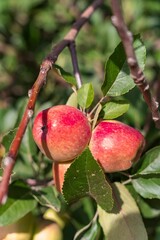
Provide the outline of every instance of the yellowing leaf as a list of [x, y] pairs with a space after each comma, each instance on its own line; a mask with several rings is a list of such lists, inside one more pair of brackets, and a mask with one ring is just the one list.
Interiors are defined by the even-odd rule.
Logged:
[[107, 240], [147, 240], [148, 238], [140, 213], [135, 201], [125, 186], [120, 183], [115, 183], [113, 186], [113, 196], [115, 200], [115, 203], [113, 208], [111, 212], [109, 213], [98, 207], [99, 217], [99, 221], [102, 227]]

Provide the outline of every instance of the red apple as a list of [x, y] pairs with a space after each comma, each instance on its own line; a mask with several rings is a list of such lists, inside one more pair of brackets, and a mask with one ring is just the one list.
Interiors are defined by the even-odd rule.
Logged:
[[57, 163], [54, 163], [53, 166], [53, 170], [52, 168], [53, 172], [54, 184], [55, 184], [56, 188], [59, 192], [62, 192], [62, 190], [64, 179], [65, 174], [71, 163], [71, 162], [67, 163], [62, 163], [64, 164], [60, 163], [61, 164]]
[[87, 118], [81, 111], [76, 108], [70, 106], [64, 105], [58, 105], [42, 111], [37, 115], [34, 121], [33, 128], [33, 137], [40, 150], [49, 158], [55, 161], [59, 162], [63, 162], [67, 161], [72, 160], [76, 157], [81, 154], [86, 147], [90, 139], [91, 135], [91, 128]]
[[90, 149], [94, 158], [100, 163], [105, 172], [114, 172], [126, 170], [130, 168], [134, 162], [138, 160], [142, 152], [145, 143], [143, 135], [137, 130], [121, 122], [113, 120], [108, 121], [102, 121], [97, 125], [93, 131], [90, 143]]

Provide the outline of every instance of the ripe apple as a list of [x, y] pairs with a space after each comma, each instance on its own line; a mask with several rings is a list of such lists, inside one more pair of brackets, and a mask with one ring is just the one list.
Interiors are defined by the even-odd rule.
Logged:
[[44, 220], [40, 222], [37, 227], [35, 233], [33, 237], [33, 240], [62, 240], [62, 232], [59, 226], [57, 225], [59, 224], [54, 223], [51, 221]]
[[67, 163], [69, 162], [65, 163], [53, 163], [53, 174], [54, 182], [56, 189], [60, 192], [62, 192], [62, 190], [64, 179], [65, 174], [71, 163], [72, 162]]
[[86, 147], [90, 139], [91, 135], [91, 128], [87, 118], [81, 111], [76, 108], [70, 106], [64, 105], [59, 105], [47, 109], [40, 112], [36, 117], [34, 121], [33, 128], [33, 137], [40, 150], [49, 158], [55, 161], [59, 162], [63, 162], [67, 161], [72, 160], [76, 157], [81, 154]]
[[112, 172], [123, 171], [129, 169], [132, 165], [135, 162], [139, 159], [143, 149], [145, 143], [143, 135], [137, 130], [121, 122], [114, 120], [107, 121], [102, 121], [97, 125], [93, 131], [89, 147], [93, 156], [101, 165], [105, 172]]
[[12, 224], [1, 227], [0, 228], [0, 240], [28, 240], [32, 239], [32, 237], [35, 225], [35, 220], [34, 216], [30, 213], [26, 215], [18, 221]]

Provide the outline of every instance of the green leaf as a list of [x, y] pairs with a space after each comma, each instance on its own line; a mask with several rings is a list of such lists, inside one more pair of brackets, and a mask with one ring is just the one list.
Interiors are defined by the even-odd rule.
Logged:
[[58, 194], [56, 190], [51, 186], [47, 187], [45, 187], [40, 190], [34, 191], [32, 193], [33, 197], [43, 206], [45, 206], [51, 208], [56, 211], [60, 211], [61, 207], [61, 203], [58, 197]]
[[160, 200], [158, 199], [145, 199], [140, 196], [135, 190], [136, 189], [134, 189], [132, 184], [127, 184], [126, 186], [129, 191], [134, 198], [139, 208], [141, 213], [142, 213], [143, 217], [148, 218], [154, 218], [160, 216]]
[[160, 175], [156, 175], [156, 177], [152, 177], [152, 175], [148, 175], [145, 177], [140, 177], [136, 179], [132, 180], [132, 183], [134, 188], [142, 197], [152, 199], [152, 198], [156, 198], [160, 199]]
[[146, 152], [143, 156], [140, 163], [141, 163], [141, 165], [138, 169], [138, 170], [135, 175], [141, 174], [139, 175], [156, 174], [160, 174], [160, 146], [156, 146], [158, 147], [155, 147]]
[[65, 81], [70, 84], [76, 86], [77, 84], [75, 79], [71, 74], [67, 72], [62, 68], [59, 66], [55, 64], [53, 67], [54, 73], [57, 77], [58, 78], [59, 78], [64, 81]]
[[101, 207], [98, 207], [99, 219], [100, 224], [107, 239], [112, 240], [118, 239], [119, 240], [134, 240], [132, 239], [141, 240], [147, 240], [148, 238], [139, 210], [134, 200], [125, 186], [120, 183], [116, 183], [114, 184], [113, 185], [113, 193], [115, 200], [114, 206], [111, 212], [109, 213], [105, 212]]
[[[116, 48], [115, 50], [108, 60], [106, 64], [105, 71], [105, 79], [102, 86], [102, 91], [104, 95], [113, 96], [119, 96], [125, 94], [135, 86], [134, 80], [130, 77], [130, 73], [128, 65], [126, 59], [126, 57], [122, 43], [120, 43]], [[145, 47], [140, 39], [136, 36], [133, 43], [136, 55], [139, 65], [142, 70], [144, 69], [146, 55], [146, 51]]]
[[31, 191], [27, 185], [19, 181], [16, 182], [12, 183], [9, 188], [8, 199], [5, 205], [0, 206], [0, 226], [11, 224], [18, 220], [35, 208], [37, 204], [36, 200], [31, 196]]
[[32, 157], [37, 155], [37, 147], [33, 139], [31, 124], [29, 124], [23, 137], [20, 149], [20, 153], [23, 153], [21, 154], [25, 157], [24, 158], [28, 159], [29, 158], [31, 159]]
[[77, 93], [75, 92], [73, 92], [68, 99], [66, 103], [66, 105], [71, 106], [77, 108], [78, 102], [77, 97]]
[[78, 91], [78, 104], [83, 108], [88, 108], [92, 103], [94, 99], [94, 92], [93, 85], [90, 83], [85, 83], [87, 84], [83, 84], [81, 88]]
[[98, 222], [97, 219], [97, 212], [96, 214], [90, 223], [78, 231], [74, 237], [74, 240], [80, 240], [84, 239], [87, 240], [95, 240], [97, 239], [97, 235], [99, 234], [100, 227]]
[[71, 165], [68, 169], [65, 175], [65, 179], [63, 187], [63, 193], [65, 198], [67, 202], [73, 202], [87, 195], [89, 195], [93, 197], [96, 201], [105, 211], [109, 211], [112, 209], [113, 205], [112, 191], [110, 186], [108, 182], [106, 181], [104, 172], [103, 171], [97, 162], [93, 157], [90, 152], [87, 148]]
[[25, 98], [23, 98], [19, 101], [19, 105], [17, 111], [18, 112], [16, 122], [14, 126], [14, 128], [17, 128], [19, 125], [25, 110], [27, 105], [28, 99], [26, 96]]
[[128, 111], [129, 107], [129, 103], [127, 101], [123, 100], [112, 100], [108, 102], [104, 105], [100, 114], [101, 115], [104, 117], [102, 118], [107, 120], [110, 119], [114, 119], [122, 115], [126, 112]]
[[10, 146], [16, 134], [17, 130], [17, 128], [12, 130], [11, 130], [7, 133], [5, 134], [3, 138], [2, 143], [4, 146], [6, 150], [7, 153], [8, 151]]

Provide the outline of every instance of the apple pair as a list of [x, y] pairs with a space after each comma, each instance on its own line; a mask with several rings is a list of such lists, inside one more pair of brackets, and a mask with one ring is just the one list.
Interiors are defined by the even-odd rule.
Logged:
[[71, 162], [79, 155], [81, 154], [88, 144], [92, 154], [102, 167], [105, 172], [114, 172], [126, 170], [130, 168], [134, 162], [138, 160], [142, 152], [144, 145], [144, 137], [139, 131], [127, 125], [115, 120], [105, 121], [101, 121], [91, 133], [90, 123], [85, 115], [79, 109], [66, 105], [58, 105], [42, 111], [38, 114], [34, 121], [33, 128], [33, 136], [35, 141], [39, 148], [46, 156], [54, 161], [54, 165], [53, 169], [55, 182], [59, 191], [61, 189], [63, 180], [60, 184], [60, 179], [64, 179], [64, 175]]

